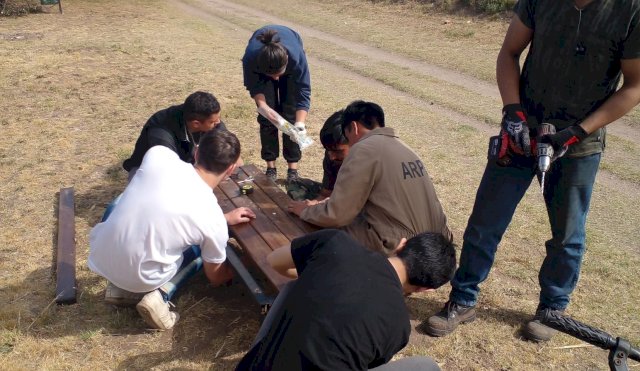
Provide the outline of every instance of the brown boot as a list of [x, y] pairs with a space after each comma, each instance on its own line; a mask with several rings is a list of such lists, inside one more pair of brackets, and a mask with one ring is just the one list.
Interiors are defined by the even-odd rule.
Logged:
[[[544, 304], [539, 304], [535, 315], [533, 319], [526, 323], [522, 331], [522, 334], [525, 339], [536, 342], [544, 342], [550, 340], [557, 332], [557, 330], [551, 328], [543, 324], [542, 324], [541, 320], [544, 315], [544, 310], [548, 308]], [[563, 313], [565, 310], [552, 310], [555, 312]]]
[[470, 322], [476, 319], [475, 306], [464, 306], [449, 300], [444, 306], [442, 310], [429, 318], [421, 327], [427, 333], [432, 336], [443, 336], [453, 332], [458, 325]]

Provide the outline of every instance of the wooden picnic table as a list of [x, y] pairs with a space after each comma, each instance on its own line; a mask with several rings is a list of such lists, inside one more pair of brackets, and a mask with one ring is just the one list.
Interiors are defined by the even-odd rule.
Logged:
[[[287, 206], [291, 200], [284, 191], [273, 182], [267, 178], [265, 174], [253, 165], [249, 164], [239, 168], [236, 175], [222, 181], [214, 191], [222, 210], [226, 213], [238, 207], [248, 207], [255, 212], [256, 218], [247, 223], [229, 226], [230, 236], [234, 238], [242, 250], [243, 255], [262, 273], [271, 287], [277, 291], [290, 280], [273, 270], [266, 260], [267, 255], [275, 249], [288, 244], [294, 239], [319, 229], [320, 228], [305, 222], [287, 211]], [[246, 184], [253, 185], [253, 192], [247, 195], [241, 194], [240, 187]], [[231, 260], [236, 259], [231, 250], [230, 261], [235, 268], [239, 267]], [[247, 273], [236, 270], [241, 276]], [[256, 291], [256, 287], [250, 287], [251, 291]]]

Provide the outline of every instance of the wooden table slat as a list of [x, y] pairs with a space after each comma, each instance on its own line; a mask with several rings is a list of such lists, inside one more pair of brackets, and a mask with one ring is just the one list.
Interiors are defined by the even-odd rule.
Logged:
[[[272, 247], [266, 242], [263, 235], [255, 227], [254, 221], [231, 226], [230, 227], [231, 234], [259, 268], [274, 288], [278, 290], [285, 284], [291, 280], [281, 275], [271, 268], [266, 259], [267, 255], [272, 251]], [[238, 207], [247, 205], [239, 205], [228, 198], [228, 196], [220, 189], [216, 189], [215, 193], [221, 207], [224, 212], [228, 212]], [[283, 236], [284, 241], [279, 241], [284, 244], [289, 242]], [[244, 198], [236, 197], [241, 200]]]
[[254, 179], [253, 183], [259, 186], [263, 192], [271, 198], [289, 217], [290, 221], [299, 227], [306, 233], [310, 233], [320, 229], [321, 228], [305, 222], [296, 216], [289, 213], [288, 210], [288, 206], [291, 200], [279, 187], [266, 177], [267, 176], [253, 165], [246, 165], [240, 168], [245, 172], [247, 176], [252, 176]]
[[[296, 224], [294, 220], [295, 216], [286, 211], [283, 210], [277, 205], [273, 201], [259, 186], [254, 185], [254, 192], [248, 196], [269, 218], [282, 233], [290, 240], [297, 238], [306, 234], [306, 231]], [[238, 180], [242, 181], [248, 178], [247, 174], [243, 172], [240, 172]], [[252, 182], [244, 182], [240, 184], [252, 184]]]

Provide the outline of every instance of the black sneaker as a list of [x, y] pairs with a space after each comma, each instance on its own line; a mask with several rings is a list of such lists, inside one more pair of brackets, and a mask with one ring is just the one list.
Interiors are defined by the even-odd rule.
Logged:
[[277, 180], [277, 170], [278, 169], [274, 168], [267, 167], [265, 174], [269, 180], [270, 180], [274, 182]]
[[544, 315], [544, 311], [547, 309], [551, 309], [555, 312], [562, 313], [565, 311], [563, 310], [556, 310], [549, 308], [543, 304], [539, 304], [536, 310], [536, 313], [532, 320], [528, 321], [525, 325], [522, 331], [522, 334], [525, 339], [536, 342], [544, 342], [550, 340], [558, 331], [545, 325], [541, 321]]
[[288, 169], [287, 172], [287, 177], [286, 181], [289, 183], [293, 183], [299, 181], [300, 178], [297, 170], [295, 169]]
[[449, 300], [444, 306], [442, 310], [429, 318], [426, 323], [423, 323], [421, 327], [426, 333], [432, 336], [443, 336], [453, 332], [458, 325], [470, 322], [476, 319], [475, 306], [464, 306]]

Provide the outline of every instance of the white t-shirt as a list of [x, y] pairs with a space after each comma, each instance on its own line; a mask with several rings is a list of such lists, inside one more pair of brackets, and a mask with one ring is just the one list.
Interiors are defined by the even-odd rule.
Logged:
[[212, 190], [197, 173], [193, 166], [180, 160], [177, 154], [164, 146], [155, 146], [147, 151], [136, 174], [124, 191], [120, 200], [107, 221], [97, 224], [91, 231], [88, 265], [91, 270], [101, 275], [120, 288], [133, 292], [147, 292], [158, 288], [171, 279], [176, 273], [183, 260], [182, 253], [189, 245], [200, 245], [203, 261], [211, 263], [222, 263], [226, 258], [225, 247], [228, 240], [228, 230], [225, 217]]

